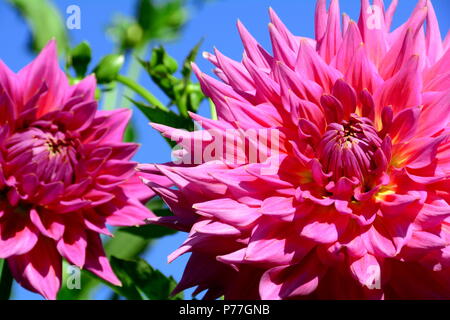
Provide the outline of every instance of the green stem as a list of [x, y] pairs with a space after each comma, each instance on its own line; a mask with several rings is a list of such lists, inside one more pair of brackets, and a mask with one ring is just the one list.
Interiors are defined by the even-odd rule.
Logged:
[[[130, 61], [126, 75], [128, 77], [136, 81], [139, 81], [140, 73], [142, 69], [141, 65], [137, 57], [144, 57], [148, 49], [149, 44], [145, 44], [134, 49], [129, 53], [129, 57]], [[131, 101], [127, 97], [133, 98], [134, 93], [129, 87], [125, 87], [121, 95], [118, 106], [125, 108], [131, 108]]]
[[131, 89], [142, 97], [149, 103], [153, 106], [154, 106], [164, 111], [168, 111], [168, 108], [161, 103], [156, 97], [147, 90], [134, 80], [128, 77], [122, 75], [118, 75], [116, 79], [119, 82]]
[[103, 109], [106, 110], [114, 110], [116, 107], [116, 102], [118, 94], [117, 86], [118, 85], [114, 84], [114, 88], [109, 91], [104, 93], [103, 98]]
[[0, 259], [0, 300], [8, 300], [10, 297], [13, 280], [10, 270], [7, 264], [6, 260], [4, 260]]

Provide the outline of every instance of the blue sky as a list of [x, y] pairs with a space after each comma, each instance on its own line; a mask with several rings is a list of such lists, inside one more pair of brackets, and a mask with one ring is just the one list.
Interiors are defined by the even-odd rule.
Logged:
[[[267, 31], [268, 9], [271, 5], [294, 34], [313, 37], [314, 29], [313, 25], [315, 0], [217, 0], [200, 7], [192, 7], [190, 11], [190, 20], [179, 39], [166, 45], [167, 51], [180, 62], [199, 39], [204, 38], [202, 50], [211, 51], [214, 46], [230, 57], [239, 60], [242, 55], [242, 47], [236, 28], [236, 20], [240, 19], [265, 48], [270, 49], [269, 36]], [[76, 4], [81, 8], [81, 29], [69, 31], [72, 44], [87, 40], [92, 46], [95, 63], [104, 55], [112, 52], [114, 48], [113, 42], [105, 34], [105, 29], [116, 15], [132, 15], [135, 1], [125, 0], [53, 0], [63, 17], [66, 17], [66, 9], [69, 5]], [[22, 19], [7, 5], [5, 0], [0, 0], [0, 58], [16, 72], [34, 57], [27, 50], [28, 30]], [[148, 121], [135, 109], [134, 120], [142, 146], [135, 159], [140, 162], [165, 162], [170, 160], [170, 149], [158, 133], [148, 126]], [[188, 257], [182, 257], [169, 265], [166, 257], [179, 246], [185, 237], [184, 233], [160, 239], [145, 256], [149, 263], [168, 275], [172, 275], [179, 280]], [[433, 0], [443, 36], [448, 32], [450, 25], [450, 0]], [[406, 20], [416, 4], [414, 0], [401, 0], [394, 21], [394, 28]], [[351, 18], [357, 19], [359, 12], [359, 0], [341, 0], [341, 10], [349, 14]], [[37, 299], [41, 297], [16, 286], [14, 290], [14, 299]], [[144, 75], [140, 79], [141, 84], [148, 88], [164, 102], [164, 97]], [[200, 58], [198, 64], [202, 70], [209, 72], [212, 68], [208, 62]], [[208, 114], [207, 107], [200, 109], [203, 116]], [[103, 291], [96, 296], [100, 298], [105, 296]]]

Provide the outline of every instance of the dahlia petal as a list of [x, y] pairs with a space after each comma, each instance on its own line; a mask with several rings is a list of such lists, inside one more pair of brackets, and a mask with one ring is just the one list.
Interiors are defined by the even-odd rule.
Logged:
[[[447, 73], [450, 67], [450, 48], [445, 51], [445, 52], [441, 58], [432, 66], [426, 70], [425, 69], [424, 76], [424, 81], [425, 87], [428, 87], [430, 82], [434, 80], [436, 76], [438, 76]], [[450, 40], [450, 36], [448, 37]], [[450, 35], [450, 31], [449, 34]]]
[[68, 128], [72, 130], [79, 130], [81, 131], [90, 126], [95, 116], [97, 109], [97, 103], [94, 99], [94, 101], [90, 101], [82, 103], [76, 106], [71, 110], [73, 113], [73, 117], [72, 122], [68, 124]]
[[121, 286], [121, 282], [115, 275], [111, 267], [103, 249], [100, 237], [96, 234], [88, 231], [86, 231], [88, 244], [87, 246], [85, 263], [84, 265], [85, 269], [89, 271], [103, 279], [117, 286]]
[[[15, 76], [13, 72], [0, 60], [0, 87], [8, 97], [15, 97], [16, 95], [16, 85]], [[10, 111], [14, 112], [17, 111], [13, 109]]]
[[332, 95], [338, 99], [341, 103], [343, 107], [344, 113], [345, 118], [349, 118], [350, 114], [355, 112], [357, 99], [354, 89], [343, 80], [339, 78], [335, 83], [332, 90]]
[[244, 46], [245, 52], [248, 57], [254, 64], [260, 68], [265, 69], [270, 69], [271, 63], [270, 55], [260, 46], [254, 38], [248, 31], [242, 23], [238, 19], [237, 23], [237, 27], [242, 41]]
[[427, 6], [427, 17], [426, 21], [427, 25], [426, 33], [427, 55], [430, 64], [433, 64], [439, 59], [443, 52], [442, 41], [440, 30], [436, 15], [431, 1], [427, 1], [426, 8]]
[[416, 139], [415, 149], [410, 151], [408, 155], [407, 162], [407, 167], [413, 169], [423, 168], [429, 165], [436, 159], [437, 149], [442, 142], [449, 137], [444, 136], [440, 136], [435, 138], [430, 138]]
[[[382, 2], [371, 7], [368, 0], [361, 0], [361, 7], [360, 18], [358, 22], [358, 25], [360, 29], [363, 40], [366, 45], [368, 55], [375, 65], [379, 65], [380, 60], [385, 54], [387, 50], [387, 42], [384, 21], [384, 10]], [[378, 20], [372, 21], [374, 15], [383, 15], [383, 17], [378, 17]]]
[[269, 7], [269, 14], [271, 23], [272, 23], [282, 37], [286, 45], [291, 49], [295, 51], [298, 50], [298, 42], [296, 38], [289, 30], [275, 12], [272, 7]]
[[130, 197], [133, 197], [144, 203], [146, 202], [155, 195], [155, 193], [143, 183], [137, 173], [120, 185], [126, 195]]
[[95, 232], [111, 237], [113, 237], [113, 235], [108, 229], [106, 225], [106, 218], [98, 213], [96, 210], [89, 209], [85, 209], [84, 211], [83, 209], [83, 223], [86, 228]]
[[407, 243], [407, 247], [409, 248], [425, 250], [436, 249], [444, 248], [447, 245], [444, 239], [439, 236], [429, 232], [423, 231], [413, 231], [411, 239]]
[[353, 276], [359, 281], [361, 285], [370, 287], [369, 286], [373, 285], [373, 281], [379, 281], [379, 279], [373, 278], [381, 275], [379, 273], [381, 269], [379, 263], [375, 257], [371, 254], [367, 254], [359, 259], [352, 262], [350, 266], [351, 271]]
[[132, 111], [128, 109], [118, 109], [110, 111], [98, 111], [95, 119], [100, 119], [102, 128], [107, 129], [104, 135], [101, 136], [101, 141], [109, 142], [110, 141], [122, 141], [123, 135], [124, 133], [130, 118], [131, 118]]
[[66, 187], [64, 194], [64, 198], [66, 199], [70, 199], [76, 197], [81, 194], [84, 194], [85, 192], [92, 182], [92, 179], [88, 177], [76, 183], [70, 185]]
[[[385, 70], [381, 75], [386, 79], [392, 76], [401, 66], [401, 60], [404, 64], [410, 56], [405, 55], [405, 51], [409, 51], [411, 48], [407, 49], [408, 38], [409, 36], [416, 46], [422, 30], [421, 29], [427, 15], [427, 7], [422, 7], [421, 9], [419, 2], [418, 5], [408, 21], [391, 34], [392, 45], [390, 50], [386, 54], [381, 64], [380, 69]], [[396, 62], [400, 62], [400, 64], [396, 66], [391, 63]], [[385, 66], [390, 64], [390, 67]]]
[[238, 236], [242, 233], [239, 229], [228, 224], [223, 223], [219, 221], [215, 221], [207, 220], [208, 224], [202, 223], [200, 226], [198, 222], [193, 226], [193, 230], [200, 233], [209, 234], [214, 235], [212, 234], [227, 235], [234, 236]]
[[[230, 273], [233, 269], [225, 264], [217, 261], [213, 258], [201, 253], [195, 252], [190, 257], [185, 270], [181, 279], [172, 293], [173, 295], [186, 289], [196, 286], [208, 288], [207, 284], [215, 281], [224, 282], [229, 281]], [[195, 266], [207, 265], [211, 268], [202, 269]], [[216, 298], [223, 294], [223, 292], [217, 296]], [[194, 268], [189, 268], [190, 265]]]
[[322, 108], [324, 109], [324, 112], [328, 123], [339, 123], [344, 117], [344, 108], [340, 101], [335, 97], [331, 95], [323, 95], [320, 100]]
[[324, 174], [322, 166], [320, 163], [317, 159], [314, 159], [310, 162], [311, 166], [311, 170], [312, 176], [314, 180], [318, 185], [323, 186], [325, 185], [328, 179], [332, 175], [328, 174]]
[[405, 66], [394, 76], [385, 82], [377, 91], [374, 96], [378, 108], [380, 108], [391, 105], [396, 112], [406, 108], [421, 105], [422, 100], [420, 94], [422, 85], [420, 80], [419, 67], [419, 56], [413, 56]]
[[332, 0], [328, 12], [328, 16], [326, 29], [323, 37], [319, 40], [318, 45], [318, 52], [327, 63], [330, 63], [336, 54], [338, 50], [341, 45], [342, 39], [342, 35], [340, 21], [340, 17], [339, 0]]
[[429, 105], [423, 109], [420, 115], [420, 120], [418, 124], [417, 136], [431, 136], [445, 128], [448, 124], [450, 120], [450, 92], [443, 92], [438, 98], [434, 100], [432, 104]]
[[247, 248], [243, 248], [243, 249], [238, 250], [225, 255], [217, 256], [217, 261], [222, 262], [226, 264], [237, 264], [242, 263], [245, 257], [245, 254], [247, 250]]
[[305, 225], [301, 230], [300, 235], [308, 239], [314, 240], [319, 243], [331, 243], [335, 242], [338, 238], [339, 234], [339, 230], [334, 221], [312, 221]]
[[27, 85], [20, 88], [23, 99], [21, 103], [26, 104], [28, 101], [39, 89], [45, 81], [48, 88], [46, 95], [41, 97], [38, 102], [39, 110], [38, 114], [42, 115], [50, 111], [57, 106], [61, 106], [69, 87], [67, 79], [63, 71], [61, 71], [58, 65], [56, 42], [51, 40], [32, 63], [21, 70], [18, 74], [19, 82], [27, 84]]
[[22, 217], [17, 217], [15, 213], [8, 212], [1, 217], [0, 230], [0, 258], [8, 258], [15, 255], [20, 255], [29, 252], [36, 244], [38, 240], [38, 235], [36, 230], [30, 222], [28, 218]]
[[265, 215], [276, 216], [288, 216], [293, 214], [296, 210], [293, 203], [293, 198], [277, 197], [269, 197], [264, 200], [259, 211], [261, 213]]
[[114, 199], [115, 195], [111, 193], [94, 189], [92, 189], [83, 196], [89, 201], [92, 206], [97, 206], [108, 202]]
[[368, 58], [365, 51], [366, 50], [364, 45], [360, 44], [355, 53], [352, 60], [350, 60], [350, 64], [348, 68], [345, 69], [345, 79], [347, 82], [352, 84], [354, 88], [357, 92], [361, 92], [362, 90], [366, 89], [372, 94], [381, 86], [383, 82], [381, 77], [378, 72], [375, 66]]
[[85, 231], [81, 228], [77, 228], [71, 224], [71, 228], [69, 228], [64, 232], [64, 236], [57, 242], [57, 249], [59, 253], [71, 263], [81, 268], [84, 266], [85, 262], [87, 246], [87, 237]]
[[365, 89], [360, 92], [359, 98], [362, 106], [362, 110], [361, 111], [363, 116], [373, 121], [375, 116], [375, 104], [372, 96], [368, 90], [366, 89]]
[[407, 217], [406, 211], [407, 213], [407, 208], [418, 201], [422, 203], [425, 201], [426, 195], [424, 192], [411, 191], [407, 194], [395, 194], [387, 196], [386, 199], [380, 202], [380, 208], [383, 214], [389, 217], [394, 217], [402, 215]]
[[327, 15], [326, 0], [318, 0], [316, 2], [315, 17], [314, 22], [315, 20], [315, 37], [318, 42], [322, 39], [326, 31], [327, 21]]
[[291, 68], [294, 68], [295, 64], [295, 53], [290, 47], [285, 38], [283, 38], [278, 29], [271, 23], [269, 25], [269, 31], [273, 48], [274, 57], [276, 61], [280, 61], [284, 63]]
[[46, 239], [41, 237], [34, 248], [27, 253], [20, 255], [16, 255], [8, 258], [8, 264], [13, 275], [17, 282], [26, 288], [42, 295], [47, 299], [54, 300], [61, 285], [62, 269], [62, 260], [55, 247], [53, 240]]
[[244, 56], [243, 59], [243, 63], [246, 68], [250, 74], [255, 83], [257, 89], [256, 93], [262, 101], [270, 101], [276, 105], [280, 103], [280, 85], [271, 79], [269, 75], [259, 69], [251, 60]]
[[39, 183], [37, 175], [33, 173], [29, 173], [31, 174], [27, 174], [22, 177], [22, 187], [25, 193], [29, 194], [30, 195], [35, 193], [38, 187]]
[[421, 225], [422, 225], [424, 229], [431, 229], [441, 224], [450, 214], [450, 206], [445, 200], [441, 200], [435, 202], [432, 204], [425, 203], [422, 209], [419, 213], [416, 218], [416, 222]]
[[59, 240], [62, 236], [64, 232], [65, 228], [63, 218], [59, 215], [48, 211], [41, 214], [35, 209], [30, 209], [30, 219], [43, 235], [44, 235], [55, 240]]
[[328, 66], [322, 58], [320, 57], [306, 40], [301, 40], [296, 65], [296, 70], [298, 72], [309, 80], [312, 80], [319, 84], [323, 88], [325, 93], [330, 93], [332, 86], [337, 79], [342, 78], [342, 74], [338, 71], [333, 68]]
[[265, 272], [262, 277], [259, 288], [261, 299], [266, 300], [275, 300], [297, 296], [304, 296], [310, 294], [318, 287], [319, 279], [324, 271], [324, 267], [315, 259], [312, 257], [299, 265], [275, 267]]
[[225, 56], [219, 51], [215, 48], [215, 52], [219, 66], [226, 76], [229, 84], [236, 88], [237, 88], [243, 91], [249, 91], [254, 90], [255, 86], [253, 81], [248, 72], [241, 64]]
[[[194, 204], [193, 207], [199, 214], [211, 217], [215, 217], [218, 219], [235, 226], [240, 227], [245, 227], [251, 224], [260, 217], [260, 215], [255, 208], [251, 208], [232, 199], [223, 198], [225, 199], [218, 199]], [[240, 212], [240, 216], [236, 216], [234, 212]]]
[[106, 222], [111, 225], [116, 226], [127, 226], [134, 225], [132, 226], [142, 225], [146, 219], [154, 216], [152, 213], [145, 209], [145, 206], [138, 201], [133, 199], [129, 199], [127, 203], [122, 206], [117, 207], [107, 214], [106, 218]]
[[73, 97], [79, 97], [83, 99], [84, 100], [88, 100], [90, 101], [95, 99], [95, 90], [97, 83], [96, 79], [94, 75], [89, 75], [75, 85], [71, 87], [72, 92], [71, 95]]
[[[294, 249], [293, 245], [288, 243], [287, 239], [279, 239], [273, 238], [263, 239], [265, 238], [260, 239], [256, 238], [251, 240], [248, 245], [243, 259], [245, 263], [256, 264], [260, 266], [274, 266], [282, 264], [288, 264], [292, 262], [293, 258], [297, 253]], [[300, 251], [306, 248], [301, 247]], [[306, 249], [309, 251], [310, 248]], [[257, 236], [257, 234], [253, 236]]]
[[396, 255], [397, 251], [388, 232], [384, 226], [376, 219], [374, 223], [367, 232], [362, 235], [363, 240], [368, 252], [375, 256], [380, 257], [392, 257]]
[[394, 47], [385, 55], [380, 67], [380, 73], [386, 80], [396, 74], [415, 52], [415, 35], [412, 30], [408, 29], [406, 33], [401, 47]]
[[294, 260], [299, 261], [309, 253], [314, 248], [314, 242], [306, 239], [300, 239], [292, 235], [296, 232], [290, 229], [288, 224], [282, 223], [269, 217], [264, 219], [268, 223], [259, 225], [252, 231], [244, 258], [244, 263], [255, 263], [261, 266], [268, 266], [270, 267], [280, 265], [291, 264]]
[[393, 119], [392, 128], [390, 132], [391, 137], [394, 143], [399, 142], [403, 142], [408, 141], [415, 135], [417, 128], [418, 124], [418, 120], [421, 112], [421, 109], [417, 107], [414, 107], [403, 110]]
[[54, 182], [46, 184], [41, 183], [39, 187], [39, 192], [37, 197], [41, 198], [40, 199], [39, 202], [43, 205], [49, 204], [55, 201], [59, 198], [60, 198], [63, 193], [64, 189], [64, 183], [59, 181], [55, 182]]
[[278, 81], [280, 82], [281, 92], [285, 95], [289, 94], [289, 91], [291, 91], [297, 95], [301, 99], [318, 104], [323, 91], [321, 87], [316, 83], [314, 81], [302, 78], [299, 74], [295, 72], [288, 67], [284, 64], [280, 62], [275, 64], [274, 69], [275, 74], [279, 73], [278, 74]]
[[341, 245], [346, 248], [348, 252], [350, 257], [360, 258], [367, 254], [367, 250], [364, 244], [363, 240], [360, 235], [361, 233], [361, 227], [356, 223], [350, 221], [344, 234], [340, 238], [338, 242]]
[[62, 213], [73, 212], [85, 207], [89, 206], [91, 203], [91, 201], [82, 199], [76, 199], [72, 200], [61, 200], [57, 205], [53, 206], [52, 206], [54, 210], [60, 213]]
[[[2, 84], [0, 82], [0, 90], [5, 91], [0, 93], [0, 102], [3, 107], [3, 108], [7, 111], [2, 113], [0, 117], [0, 123], [5, 124], [13, 123], [17, 116], [17, 112], [15, 106], [15, 105], [8, 93], [6, 88], [1, 87]], [[0, 67], [1, 69], [1, 65], [0, 63]]]

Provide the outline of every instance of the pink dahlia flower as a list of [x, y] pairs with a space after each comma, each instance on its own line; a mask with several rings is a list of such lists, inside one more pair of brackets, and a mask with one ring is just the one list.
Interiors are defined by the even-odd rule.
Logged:
[[62, 258], [75, 265], [83, 268], [116, 285], [121, 283], [114, 274], [105, 255], [99, 234], [111, 235], [105, 225], [124, 226], [140, 224], [144, 219], [153, 216], [139, 201], [151, 196], [151, 191], [141, 183], [135, 173], [136, 163], [129, 161], [139, 146], [121, 141], [130, 116], [130, 110], [98, 111], [94, 95], [96, 84], [95, 78], [90, 76], [73, 86], [69, 85], [65, 74], [59, 69], [55, 44], [53, 40], [32, 63], [15, 75], [0, 60], [0, 185], [1, 191], [0, 212], [0, 258], [6, 259], [14, 277], [21, 285], [50, 299], [54, 299], [61, 285], [62, 267]]
[[[373, 8], [363, 0], [359, 22], [351, 21], [345, 14], [341, 25], [338, 0], [332, 0], [328, 11], [325, 0], [319, 0], [316, 9], [315, 40], [293, 35], [271, 9], [269, 29], [273, 55], [260, 46], [239, 21], [238, 26], [245, 50], [241, 63], [231, 60], [218, 51], [205, 55], [216, 67], [215, 72], [221, 81], [202, 73], [194, 66], [204, 92], [216, 104], [218, 121], [192, 115], [206, 130], [190, 133], [159, 125], [153, 125], [166, 136], [174, 138], [184, 149], [178, 155], [203, 161], [190, 163], [142, 166], [143, 176], [163, 175], [168, 179], [163, 186], [148, 181], [149, 186], [162, 197], [174, 212], [174, 217], [154, 218], [154, 222], [189, 232], [188, 238], [169, 260], [189, 251], [191, 256], [176, 291], [197, 285], [197, 292], [207, 289], [206, 298], [257, 299], [331, 298], [340, 299], [450, 298], [450, 90], [450, 36], [443, 42], [431, 1], [421, 0], [409, 20], [391, 32], [390, 27], [397, 0], [385, 11], [382, 0], [375, 0]], [[239, 133], [236, 143], [246, 143], [245, 152], [256, 145], [258, 152], [269, 145], [246, 135], [249, 129], [267, 129], [279, 132], [277, 152], [269, 153], [265, 161], [249, 161], [251, 154], [244, 152], [239, 161], [225, 161], [220, 152], [233, 150], [231, 142], [217, 148], [214, 160], [201, 158], [194, 146], [204, 154], [211, 152], [211, 141], [225, 142], [228, 129]]]

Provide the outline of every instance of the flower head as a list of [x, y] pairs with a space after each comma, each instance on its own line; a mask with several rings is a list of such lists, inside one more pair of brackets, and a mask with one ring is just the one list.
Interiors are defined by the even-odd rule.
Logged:
[[[277, 151], [262, 161], [252, 161], [245, 151], [239, 164], [220, 157], [197, 164], [142, 165], [143, 175], [161, 175], [167, 178], [166, 184], [147, 183], [173, 210], [175, 216], [153, 219], [158, 223], [189, 232], [188, 240], [170, 256], [170, 261], [183, 253], [192, 252], [178, 290], [198, 285], [197, 292], [207, 289], [206, 298], [224, 297], [233, 299], [352, 298], [360, 299], [397, 298], [448, 298], [450, 294], [449, 244], [450, 238], [450, 163], [449, 122], [450, 118], [449, 37], [442, 41], [433, 6], [429, 0], [420, 0], [409, 21], [389, 32], [397, 0], [386, 11], [381, 0], [370, 6], [368, 0], [362, 0], [359, 22], [353, 22], [345, 14], [341, 25], [338, 0], [333, 0], [327, 11], [325, 0], [318, 0], [316, 10], [315, 39], [294, 36], [271, 9], [269, 29], [273, 55], [262, 48], [239, 21], [238, 26], [245, 50], [241, 63], [231, 60], [218, 51], [204, 56], [216, 66], [215, 72], [221, 81], [202, 73], [193, 65], [204, 92], [216, 105], [218, 121], [192, 115], [207, 131], [188, 133], [160, 125], [153, 125], [167, 137], [174, 137], [187, 150], [196, 144], [204, 154], [214, 139], [225, 140], [228, 128], [245, 134], [250, 129], [278, 130]], [[257, 146], [257, 152], [269, 145], [244, 134], [238, 140]], [[224, 149], [233, 148], [231, 143], [224, 143]]]
[[94, 97], [96, 82], [94, 77], [90, 76], [75, 85], [69, 85], [66, 75], [59, 69], [55, 44], [52, 40], [34, 61], [15, 75], [0, 61], [0, 167], [0, 258], [6, 259], [15, 279], [25, 287], [53, 300], [61, 286], [62, 258], [75, 265], [83, 268], [116, 285], [121, 283], [114, 274], [105, 255], [99, 234], [111, 235], [105, 225], [121, 226], [137, 225], [153, 215], [139, 202], [153, 195], [135, 174], [136, 163], [129, 161], [137, 149], [136, 144], [122, 142], [122, 137], [130, 116], [129, 110], [97, 111], [97, 103]]

